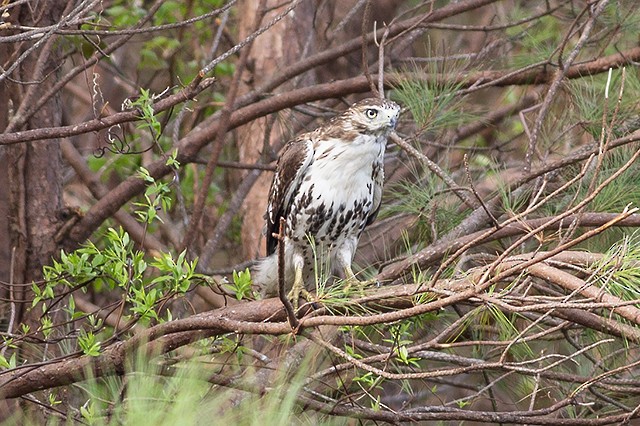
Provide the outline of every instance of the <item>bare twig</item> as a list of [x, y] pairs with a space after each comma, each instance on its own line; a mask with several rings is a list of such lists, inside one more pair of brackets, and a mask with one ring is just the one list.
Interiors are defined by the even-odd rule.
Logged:
[[497, 219], [493, 215], [487, 207], [480, 196], [475, 187], [473, 181], [469, 168], [468, 157], [465, 152], [463, 159], [463, 161], [468, 182], [472, 192], [479, 204], [484, 210], [487, 215], [491, 220], [496, 228], [499, 229], [500, 225]]
[[299, 326], [299, 322], [295, 314], [295, 311], [291, 302], [288, 298], [285, 286], [285, 228], [286, 225], [285, 218], [281, 217], [279, 227], [279, 233], [273, 236], [278, 239], [278, 296], [284, 307], [287, 314], [287, 319], [292, 329], [296, 331]]
[[[578, 54], [588, 40], [597, 19], [609, 2], [608, 0], [601, 0], [590, 12], [591, 15], [584, 26], [581, 36], [573, 49], [562, 63], [561, 68], [556, 74], [542, 103], [535, 122], [525, 157], [525, 163], [523, 173], [526, 174], [530, 172], [539, 134], [550, 107], [561, 84]], [[592, 6], [587, 4], [586, 9]]]
[[441, 179], [454, 193], [457, 196], [471, 209], [478, 207], [478, 204], [470, 197], [466, 195], [467, 190], [458, 186], [453, 179], [449, 176], [436, 164], [425, 155], [420, 152], [404, 140], [394, 132], [390, 135], [390, 139], [408, 153], [408, 154], [417, 159], [422, 163]]

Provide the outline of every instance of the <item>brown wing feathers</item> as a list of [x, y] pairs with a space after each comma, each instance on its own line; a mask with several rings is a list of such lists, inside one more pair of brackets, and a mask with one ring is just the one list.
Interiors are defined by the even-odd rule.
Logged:
[[266, 213], [267, 227], [266, 243], [267, 255], [274, 253], [276, 249], [278, 240], [272, 235], [279, 232], [279, 222], [281, 217], [286, 217], [290, 208], [292, 194], [295, 193], [312, 158], [310, 142], [303, 134], [302, 136], [287, 143], [284, 148], [277, 162], [275, 176], [270, 189], [268, 208]]

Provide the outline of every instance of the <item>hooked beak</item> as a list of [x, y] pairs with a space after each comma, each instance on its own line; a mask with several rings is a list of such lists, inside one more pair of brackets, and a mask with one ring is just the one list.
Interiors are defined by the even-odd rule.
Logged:
[[391, 118], [390, 121], [390, 127], [393, 129], [395, 129], [397, 125], [399, 117], [400, 116], [396, 114], [396, 115]]

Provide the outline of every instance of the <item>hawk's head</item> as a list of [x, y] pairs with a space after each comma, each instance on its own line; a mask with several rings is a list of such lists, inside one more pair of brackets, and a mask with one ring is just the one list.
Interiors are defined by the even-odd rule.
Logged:
[[361, 134], [386, 137], [396, 126], [400, 112], [400, 107], [394, 102], [389, 100], [373, 98], [368, 98], [354, 104], [342, 114], [335, 117], [330, 124], [337, 127], [335, 130], [339, 129], [344, 132], [350, 133], [354, 131]]
[[354, 104], [351, 108], [346, 111], [344, 115], [349, 118], [353, 126], [359, 133], [376, 135], [387, 134], [395, 128], [400, 114], [400, 107], [394, 102], [386, 99], [368, 98]]

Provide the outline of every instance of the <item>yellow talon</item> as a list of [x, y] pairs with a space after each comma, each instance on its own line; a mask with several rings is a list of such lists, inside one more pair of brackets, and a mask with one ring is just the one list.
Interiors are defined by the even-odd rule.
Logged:
[[344, 267], [345, 277], [345, 285], [343, 289], [347, 294], [352, 286], [356, 287], [358, 291], [362, 294], [365, 287], [372, 284], [377, 281], [374, 279], [363, 281], [358, 280], [355, 275], [350, 265]]
[[293, 306], [294, 310], [297, 310], [299, 306], [299, 299], [301, 295], [305, 300], [310, 301], [312, 300], [312, 295], [304, 287], [302, 268], [295, 267], [295, 277], [293, 285], [290, 291], [287, 296], [288, 299], [292, 301]]

